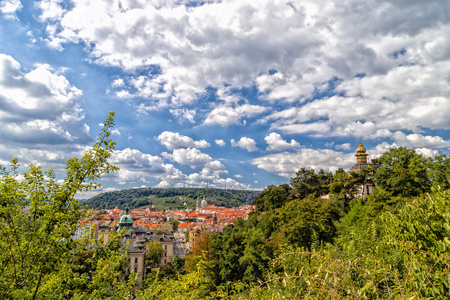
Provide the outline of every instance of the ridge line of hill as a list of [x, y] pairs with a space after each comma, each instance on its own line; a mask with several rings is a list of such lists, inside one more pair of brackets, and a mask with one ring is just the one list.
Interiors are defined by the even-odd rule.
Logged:
[[209, 188], [197, 188], [192, 187], [188, 188], [135, 188], [101, 193], [87, 200], [80, 202], [84, 205], [88, 205], [90, 209], [98, 210], [103, 209], [123, 208], [127, 207], [131, 209], [153, 206], [158, 210], [181, 209], [194, 209], [196, 206], [196, 201], [204, 198], [209, 204], [213, 204], [217, 206], [234, 207], [245, 204], [251, 204], [254, 199], [261, 193], [261, 191], [221, 189]]

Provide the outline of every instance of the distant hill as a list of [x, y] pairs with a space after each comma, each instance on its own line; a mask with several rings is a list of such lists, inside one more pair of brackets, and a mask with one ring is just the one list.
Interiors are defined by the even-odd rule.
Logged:
[[195, 208], [197, 199], [202, 200], [204, 197], [208, 202], [208, 204], [213, 204], [217, 206], [234, 207], [244, 204], [250, 204], [262, 191], [230, 190], [205, 188], [134, 188], [125, 190], [102, 193], [82, 202], [83, 206], [87, 204], [89, 208], [97, 210], [104, 209], [112, 209], [116, 207], [123, 209], [127, 207], [131, 209], [150, 206], [154, 205], [159, 211], [171, 209], [180, 209]]

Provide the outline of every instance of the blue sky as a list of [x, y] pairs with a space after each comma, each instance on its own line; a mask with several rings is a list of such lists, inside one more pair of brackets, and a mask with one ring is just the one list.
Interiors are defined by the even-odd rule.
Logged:
[[366, 146], [370, 158], [375, 158], [391, 147], [405, 146], [413, 148], [426, 156], [450, 153], [450, 2], [446, 0], [427, 1], [317, 0], [293, 1], [264, 0], [256, 1], [228, 0], [223, 1], [107, 0], [51, 0], [35, 1], [1, 0], [0, 8], [0, 164], [6, 165], [15, 155], [23, 165], [37, 162], [45, 168], [53, 167], [61, 179], [64, 173], [64, 161], [92, 145], [109, 110], [116, 112], [116, 126], [112, 134], [118, 145], [111, 159], [121, 170], [102, 179], [103, 189], [78, 197], [89, 197], [98, 192], [135, 187], [166, 187], [189, 186], [246, 189], [262, 189], [268, 185], [285, 183], [302, 167], [333, 171], [339, 168], [349, 169], [355, 162], [354, 152], [360, 140]]

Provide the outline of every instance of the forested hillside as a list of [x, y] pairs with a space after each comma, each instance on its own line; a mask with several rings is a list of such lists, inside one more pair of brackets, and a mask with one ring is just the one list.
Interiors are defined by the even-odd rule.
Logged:
[[[342, 170], [332, 173], [301, 168], [289, 184], [267, 187], [254, 201], [258, 211], [249, 216], [249, 220], [239, 220], [219, 234], [202, 233], [195, 244], [191, 255], [187, 256], [183, 267], [178, 263], [163, 268], [149, 277], [138, 294], [138, 299], [376, 299], [448, 299], [450, 292], [449, 280], [450, 264], [450, 160], [446, 155], [427, 159], [408, 148], [396, 148], [384, 153], [380, 158], [373, 160], [369, 168], [358, 172], [346, 172]], [[360, 185], [368, 182], [375, 184], [374, 192], [368, 196], [356, 197]]]
[[213, 204], [217, 206], [234, 207], [244, 204], [250, 204], [262, 191], [231, 190], [204, 188], [135, 188], [131, 189], [103, 193], [93, 197], [81, 204], [86, 204], [92, 209], [111, 209], [116, 207], [123, 208], [127, 206], [131, 209], [152, 205], [154, 205], [158, 210], [195, 208], [196, 200], [205, 198], [209, 204]]

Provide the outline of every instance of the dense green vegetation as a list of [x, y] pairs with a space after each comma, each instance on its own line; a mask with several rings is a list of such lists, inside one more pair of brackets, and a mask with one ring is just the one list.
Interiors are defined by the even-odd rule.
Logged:
[[[134, 289], [136, 275], [127, 271], [128, 255], [121, 243], [121, 233], [112, 236], [104, 246], [86, 235], [80, 239], [73, 239], [80, 220], [88, 215], [74, 198], [75, 193], [96, 187], [95, 180], [104, 174], [116, 170], [107, 161], [115, 144], [108, 137], [113, 121], [111, 114], [106, 121], [97, 143], [80, 158], [68, 160], [66, 180], [58, 184], [51, 170], [44, 172], [39, 166], [31, 165], [28, 171], [20, 173], [18, 161], [13, 158], [10, 167], [0, 167], [0, 299], [296, 299], [448, 299], [450, 293], [450, 159], [446, 156], [424, 158], [413, 150], [404, 148], [391, 149], [373, 162], [369, 168], [357, 173], [348, 173], [341, 169], [333, 174], [329, 172], [301, 169], [289, 184], [267, 187], [253, 202], [257, 209], [247, 220], [240, 219], [220, 233], [211, 234], [203, 231], [197, 238], [191, 254], [155, 271], [148, 270], [147, 278], [138, 290]], [[360, 185], [369, 182], [375, 184], [374, 192], [368, 196], [356, 197]], [[150, 248], [147, 260], [150, 265], [159, 261], [161, 247]]]
[[[138, 299], [304, 299], [398, 299], [448, 299], [450, 294], [450, 194], [448, 190], [450, 177], [449, 158], [445, 156], [427, 159], [408, 148], [398, 148], [390, 150], [374, 161], [368, 169], [350, 173], [340, 170], [334, 173], [304, 169], [300, 169], [290, 183], [279, 186], [268, 186], [254, 201], [257, 211], [249, 216], [248, 220], [239, 220], [219, 234], [202, 234], [200, 245], [194, 245], [193, 253], [186, 257], [184, 275], [180, 272], [179, 277], [153, 277], [137, 295]], [[374, 193], [363, 197], [356, 197], [361, 183], [375, 183]], [[329, 193], [330, 197], [319, 197]]]
[[96, 144], [90, 149], [86, 151], [81, 159], [73, 158], [66, 162], [66, 179], [59, 185], [51, 169], [45, 172], [37, 165], [30, 165], [28, 171], [19, 173], [20, 165], [14, 158], [8, 168], [0, 165], [0, 299], [124, 299], [130, 296], [135, 282], [134, 273], [127, 274], [126, 269], [129, 256], [122, 246], [120, 234], [111, 238], [107, 245], [103, 246], [92, 240], [88, 234], [81, 239], [73, 239], [81, 219], [86, 217], [86, 212], [81, 210], [78, 202], [74, 197], [78, 191], [86, 191], [96, 187], [95, 180], [116, 169], [106, 161], [111, 154], [115, 144], [109, 138], [109, 130], [113, 125], [113, 112], [106, 121]]
[[261, 191], [231, 190], [204, 188], [135, 188], [120, 191], [106, 192], [95, 196], [83, 202], [93, 209], [112, 209], [116, 207], [123, 208], [127, 206], [131, 209], [142, 207], [146, 207], [150, 205], [154, 205], [156, 209], [160, 211], [172, 209], [194, 209], [196, 205], [196, 200], [205, 198], [209, 204], [213, 204], [217, 206], [234, 207], [244, 204], [250, 204]]

